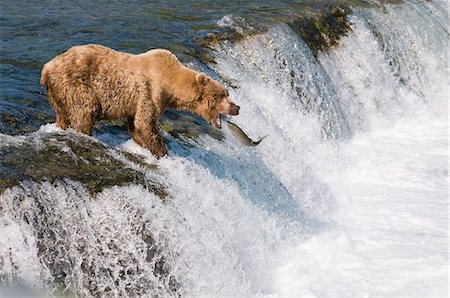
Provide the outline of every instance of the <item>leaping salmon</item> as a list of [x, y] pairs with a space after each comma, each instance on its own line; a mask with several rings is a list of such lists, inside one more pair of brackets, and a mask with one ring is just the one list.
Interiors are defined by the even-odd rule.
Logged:
[[262, 140], [268, 136], [268, 135], [265, 136], [261, 138], [257, 141], [254, 141], [248, 137], [246, 133], [240, 128], [235, 124], [231, 122], [227, 119], [225, 117], [225, 120], [231, 132], [241, 144], [252, 147], [254, 147], [261, 143]]

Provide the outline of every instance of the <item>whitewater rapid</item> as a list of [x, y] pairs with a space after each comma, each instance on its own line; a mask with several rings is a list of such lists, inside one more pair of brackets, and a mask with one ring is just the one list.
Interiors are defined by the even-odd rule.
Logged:
[[[140, 270], [137, 277], [124, 277], [127, 284], [156, 284], [155, 295], [170, 296], [169, 288], [176, 287], [182, 296], [355, 297], [448, 297], [448, 186], [448, 109], [449, 91], [448, 38], [448, 2], [408, 1], [399, 5], [354, 10], [350, 18], [352, 31], [340, 40], [340, 45], [315, 57], [303, 40], [286, 24], [275, 25], [266, 32], [233, 43], [225, 41], [215, 47], [213, 53], [216, 64], [209, 66], [220, 77], [232, 79], [238, 88], [229, 90], [232, 97], [241, 107], [241, 114], [233, 120], [254, 138], [268, 134], [267, 138], [254, 149], [240, 145], [224, 127], [225, 140], [221, 142], [207, 135], [202, 135], [187, 147], [168, 134], [163, 137], [168, 141], [169, 157], [158, 160], [127, 137], [121, 138], [106, 133], [92, 138], [122, 151], [135, 154], [147, 163], [159, 165], [159, 173], [139, 168], [166, 186], [171, 196], [164, 201], [140, 185], [108, 187], [93, 198], [79, 182], [69, 180], [67, 184], [33, 183], [6, 190], [1, 196], [2, 204], [0, 253], [9, 256], [1, 267], [0, 275], [17, 277], [33, 287], [44, 289], [52, 279], [50, 271], [38, 258], [37, 236], [18, 214], [28, 206], [33, 206], [33, 196], [37, 193], [46, 202], [57, 226], [63, 226], [66, 234], [71, 236], [66, 252], [60, 252], [61, 259], [71, 255], [73, 265], [67, 288], [82, 295], [90, 295], [83, 266], [77, 263], [83, 253], [76, 248], [81, 240], [91, 252], [90, 265], [111, 267], [111, 277], [123, 274], [113, 265], [126, 260], [130, 270]], [[157, 261], [146, 262], [145, 243], [134, 232], [143, 225], [159, 248], [170, 271], [164, 280], [151, 274]], [[104, 276], [98, 282], [103, 288], [112, 287], [114, 296], [126, 293], [126, 283], [115, 286], [114, 279]], [[41, 128], [37, 135], [59, 131], [51, 124]], [[218, 24], [233, 26], [233, 16], [228, 16]], [[23, 137], [4, 137], [9, 142], [21, 142]], [[122, 249], [112, 250], [109, 242]], [[22, 206], [14, 202], [21, 197]]]
[[326, 230], [313, 236], [305, 242], [293, 246], [280, 253], [281, 265], [274, 270], [276, 292], [286, 295], [328, 297], [332, 296], [347, 297], [375, 296], [392, 297], [445, 297], [448, 290], [448, 180], [447, 172], [448, 144], [447, 136], [448, 124], [444, 119], [434, 120], [423, 119], [417, 120], [403, 120], [389, 129], [375, 129], [368, 133], [358, 134], [347, 144], [340, 147], [338, 167], [325, 167], [320, 177], [327, 183], [336, 201], [332, 219]]

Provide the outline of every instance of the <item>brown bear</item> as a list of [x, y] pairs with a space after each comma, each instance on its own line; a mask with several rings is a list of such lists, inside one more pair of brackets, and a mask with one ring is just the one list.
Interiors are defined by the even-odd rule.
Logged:
[[232, 102], [226, 88], [206, 75], [186, 67], [169, 50], [155, 49], [137, 55], [121, 52], [99, 45], [84, 45], [73, 47], [44, 65], [41, 77], [41, 85], [45, 86], [48, 98], [56, 114], [56, 126], [64, 130], [69, 126], [76, 130], [90, 135], [95, 122], [102, 119], [128, 118], [129, 128], [134, 140], [140, 145], [148, 149], [158, 157], [165, 156], [167, 152], [157, 126], [157, 122], [162, 114], [169, 108], [189, 111], [201, 116], [217, 128], [221, 128], [221, 114], [238, 115], [239, 107]]

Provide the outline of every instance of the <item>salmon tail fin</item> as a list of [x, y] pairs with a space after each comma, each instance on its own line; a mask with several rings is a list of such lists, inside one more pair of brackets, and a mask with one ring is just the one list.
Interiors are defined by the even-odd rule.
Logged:
[[253, 143], [255, 146], [261, 143], [268, 135], [268, 134], [262, 137], [257, 141], [253, 142]]

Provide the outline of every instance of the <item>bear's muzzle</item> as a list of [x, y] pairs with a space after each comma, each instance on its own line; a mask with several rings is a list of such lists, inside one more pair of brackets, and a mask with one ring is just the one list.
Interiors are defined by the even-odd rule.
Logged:
[[229, 109], [228, 114], [234, 116], [235, 116], [239, 114], [240, 107], [234, 104], [232, 104]]

